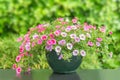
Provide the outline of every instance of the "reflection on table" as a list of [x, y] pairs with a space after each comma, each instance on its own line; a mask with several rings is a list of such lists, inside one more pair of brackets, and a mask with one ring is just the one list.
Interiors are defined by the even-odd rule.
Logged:
[[0, 69], [0, 80], [119, 80], [120, 78], [120, 69], [116, 69], [112, 70], [111, 69], [101, 70], [79, 70], [75, 73], [69, 74], [58, 74], [54, 73], [50, 70], [32, 70], [31, 73], [27, 74], [29, 73], [23, 73], [20, 75], [16, 75], [15, 71], [10, 69], [6, 70]]
[[78, 74], [76, 72], [74, 73], [64, 74], [60, 74], [54, 73], [51, 75], [49, 80], [81, 80]]

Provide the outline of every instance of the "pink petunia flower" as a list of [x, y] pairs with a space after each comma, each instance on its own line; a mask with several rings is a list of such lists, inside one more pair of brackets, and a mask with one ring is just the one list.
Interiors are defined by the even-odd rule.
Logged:
[[47, 43], [47, 45], [52, 45], [52, 41], [50, 40], [48, 40]]
[[59, 36], [61, 32], [60, 30], [57, 30], [53, 33], [57, 36]]
[[78, 37], [76, 37], [75, 40], [75, 42], [80, 42], [80, 38]]
[[54, 34], [50, 33], [49, 35], [52, 40], [54, 38]]
[[19, 54], [16, 58], [16, 62], [19, 62], [21, 60], [21, 56]]
[[29, 44], [26, 44], [25, 47], [26, 51], [30, 51], [31, 48]]
[[27, 72], [30, 72], [31, 70], [30, 66], [29, 68], [28, 66]]
[[45, 26], [42, 24], [40, 24], [37, 26], [38, 32], [42, 32], [46, 29], [42, 26]]
[[42, 39], [39, 39], [37, 42], [37, 44], [42, 44]]
[[14, 71], [17, 67], [17, 65], [15, 64], [13, 64], [12, 69], [14, 69]]
[[92, 46], [91, 47], [94, 45], [93, 42], [89, 41], [88, 40], [88, 44], [87, 42], [88, 46]]
[[62, 40], [58, 41], [58, 44], [63, 46], [64, 44], [65, 46], [66, 42], [65, 40]]
[[56, 44], [56, 40], [55, 39], [51, 39], [52, 45], [55, 45]]
[[64, 18], [58, 18], [57, 20], [62, 22], [63, 20], [64, 22]]
[[91, 27], [95, 30], [96, 30], [96, 26]]
[[100, 42], [102, 41], [102, 38], [96, 38], [97, 41]]
[[83, 50], [80, 51], [81, 56], [86, 56], [86, 52]]
[[75, 18], [73, 19], [72, 20], [73, 23], [77, 23], [77, 18]]
[[24, 53], [20, 53], [19, 56], [24, 57]]
[[41, 38], [42, 40], [46, 40], [47, 38], [47, 36], [46, 35], [42, 35]]
[[16, 69], [16, 74], [20, 74], [22, 70], [22, 69], [23, 68], [19, 67], [17, 68]]
[[32, 42], [32, 47], [33, 47], [37, 44], [35, 42]]
[[88, 24], [86, 23], [84, 23], [84, 31], [89, 31], [90, 28]]
[[22, 46], [20, 46], [19, 51], [21, 53], [25, 52], [24, 51], [24, 47]]
[[78, 50], [73, 50], [72, 54], [74, 55], [72, 56], [76, 56], [80, 53], [79, 52]]
[[56, 40], [54, 39], [49, 40], [47, 41], [47, 45], [55, 45], [56, 44]]
[[43, 27], [43, 24], [38, 24], [40, 25], [35, 26], [40, 29], [41, 28]]
[[110, 31], [109, 34], [112, 35], [113, 33], [114, 32]]
[[33, 36], [33, 39], [37, 39], [39, 37], [38, 34], [35, 33]]
[[44, 48], [48, 51], [52, 51], [53, 47], [52, 45], [48, 45]]
[[17, 40], [17, 42], [19, 42], [23, 40], [22, 36], [21, 38], [20, 36]]
[[99, 29], [101, 33], [102, 31], [104, 33], [106, 30], [106, 28], [107, 27], [103, 26]]
[[61, 27], [58, 25], [54, 27], [58, 28], [56, 29], [59, 29]]

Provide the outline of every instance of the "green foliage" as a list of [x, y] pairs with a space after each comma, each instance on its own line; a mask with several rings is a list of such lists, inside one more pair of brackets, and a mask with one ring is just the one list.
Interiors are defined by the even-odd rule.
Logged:
[[[14, 64], [12, 63], [15, 62], [15, 57], [16, 57], [18, 52], [18, 48], [19, 44], [18, 43], [17, 44], [15, 40], [16, 38], [17, 37], [9, 36], [9, 38], [0, 38], [0, 68], [6, 69], [7, 68], [12, 68], [10, 67]], [[14, 34], [14, 36], [15, 36], [15, 35]]]

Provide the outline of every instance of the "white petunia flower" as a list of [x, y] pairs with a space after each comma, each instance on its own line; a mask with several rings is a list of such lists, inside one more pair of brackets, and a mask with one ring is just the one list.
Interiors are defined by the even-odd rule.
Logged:
[[33, 39], [35, 39], [39, 37], [37, 33], [36, 32], [33, 36]]
[[65, 32], [61, 32], [61, 36], [63, 37], [66, 37], [67, 35], [67, 33]]
[[67, 43], [67, 47], [70, 51], [73, 47], [72, 43]]
[[85, 40], [86, 38], [84, 34], [80, 34], [79, 36], [81, 40]]
[[75, 30], [78, 28], [74, 25], [70, 27], [74, 30]]
[[80, 53], [79, 52], [78, 50], [73, 50], [72, 54], [74, 55], [72, 56], [76, 56]]
[[60, 46], [56, 46], [55, 49], [56, 52], [59, 53], [61, 52], [61, 47]]
[[96, 42], [96, 44], [99, 48], [100, 44], [101, 46], [100, 42]]
[[75, 40], [75, 42], [80, 42], [80, 38], [78, 37], [76, 37]]
[[80, 51], [81, 56], [86, 56], [86, 52], [83, 50]]
[[29, 44], [26, 44], [25, 47], [26, 51], [30, 51], [30, 49], [31, 49]]
[[66, 32], [70, 32], [71, 28], [66, 28], [65, 30]]
[[71, 38], [73, 39], [76, 38], [76, 34], [71, 34], [70, 37]]

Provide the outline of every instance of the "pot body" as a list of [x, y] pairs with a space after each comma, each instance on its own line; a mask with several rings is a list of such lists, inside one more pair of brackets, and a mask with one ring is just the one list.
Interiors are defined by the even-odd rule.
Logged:
[[46, 56], [48, 63], [52, 69], [54, 71], [52, 72], [59, 73], [69, 73], [76, 72], [74, 71], [78, 68], [82, 61], [82, 57], [80, 56], [72, 56], [70, 59], [70, 61], [62, 59], [59, 60], [58, 57], [59, 57], [55, 51], [53, 49], [51, 52], [47, 52]]

